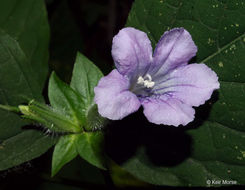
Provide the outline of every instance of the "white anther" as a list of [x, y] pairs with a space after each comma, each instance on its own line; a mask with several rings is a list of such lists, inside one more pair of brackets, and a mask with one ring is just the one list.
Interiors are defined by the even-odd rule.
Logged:
[[155, 84], [154, 80], [153, 82], [151, 77], [148, 73], [145, 77], [147, 79], [145, 79], [141, 76], [139, 76], [137, 80], [137, 84], [141, 84], [148, 88], [152, 88]]
[[155, 82], [151, 81], [149, 81], [145, 80], [144, 82], [144, 86], [148, 88], [152, 88], [155, 84]]
[[139, 76], [138, 81], [137, 79], [137, 84], [144, 84], [144, 80], [142, 76]]

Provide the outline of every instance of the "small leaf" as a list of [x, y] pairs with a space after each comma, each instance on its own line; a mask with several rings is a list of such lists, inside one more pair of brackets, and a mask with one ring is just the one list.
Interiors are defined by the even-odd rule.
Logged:
[[56, 175], [57, 178], [67, 180], [72, 180], [74, 185], [74, 181], [76, 183], [87, 183], [95, 185], [105, 185], [105, 179], [100, 169], [90, 164], [79, 156], [78, 156], [75, 158], [62, 168]]
[[103, 154], [104, 148], [103, 150], [104, 137], [102, 132], [100, 131], [95, 131], [97, 132], [83, 133], [78, 136], [76, 143], [77, 150], [80, 156], [91, 164], [101, 169], [106, 169], [105, 164], [105, 159]]
[[73, 72], [72, 78], [70, 86], [77, 92], [79, 93], [85, 104], [85, 118], [86, 116], [85, 123], [85, 129], [89, 131], [94, 130], [101, 129], [105, 124], [105, 119], [99, 115], [97, 108], [97, 105], [95, 105], [94, 100], [94, 88], [98, 83], [99, 79], [104, 76], [103, 75], [99, 68], [98, 68], [89, 60], [83, 55], [78, 52], [74, 67]]
[[39, 156], [47, 151], [50, 147], [54, 145], [57, 139], [56, 138], [52, 138], [41, 133], [33, 130], [26, 130], [0, 143], [0, 170], [4, 170], [20, 164], [24, 162], [28, 161]]
[[59, 140], [55, 147], [53, 155], [52, 164], [52, 176], [53, 176], [66, 164], [76, 157], [78, 154], [84, 159], [91, 164], [101, 169], [105, 169], [105, 164], [103, 152], [103, 133], [101, 132], [91, 132], [93, 133], [89, 133], [75, 134], [62, 136]]
[[89, 105], [93, 104], [94, 92], [94, 88], [97, 84], [99, 80], [103, 75], [99, 68], [98, 68], [88, 59], [85, 56], [78, 52], [74, 67], [73, 72], [72, 78], [70, 86], [80, 94], [86, 101], [87, 105]]
[[53, 72], [50, 78], [49, 85], [48, 93], [50, 102], [53, 108], [60, 112], [62, 114], [68, 116], [71, 121], [75, 123], [75, 124], [78, 128], [78, 130], [82, 130], [81, 126], [83, 126], [85, 122], [85, 114], [84, 99], [80, 98], [82, 97], [70, 87], [59, 79], [54, 72]]
[[78, 155], [76, 148], [76, 140], [78, 136], [76, 135], [67, 135], [60, 137], [60, 138], [58, 142], [55, 146], [52, 159], [52, 176], [54, 176], [62, 167], [73, 159]]

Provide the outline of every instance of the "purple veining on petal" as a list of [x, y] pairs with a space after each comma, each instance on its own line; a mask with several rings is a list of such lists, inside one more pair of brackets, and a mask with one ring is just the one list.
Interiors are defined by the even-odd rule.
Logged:
[[[181, 34], [176, 38], [173, 40], [172, 41], [173, 44], [169, 51], [161, 61], [158, 61], [156, 60], [161, 53], [161, 52], [165, 52], [167, 51], [162, 51], [158, 52], [158, 49], [160, 49], [162, 45], [164, 47], [162, 44], [164, 40], [169, 34], [173, 32], [174, 33], [178, 31], [181, 31], [182, 34], [184, 32], [179, 29], [179, 28], [168, 31], [166, 31], [160, 39], [155, 49], [153, 54], [154, 60], [154, 64], [155, 64], [153, 68], [154, 68], [151, 72], [155, 77], [159, 75], [156, 75], [160, 72], [162, 67], [166, 65], [166, 61], [169, 57], [173, 50], [175, 42], [180, 38]], [[162, 74], [162, 76], [166, 75], [169, 71], [170, 70], [175, 68], [174, 66], [173, 68], [165, 69], [164, 68], [165, 72], [160, 74]], [[159, 64], [158, 67], [156, 66], [157, 62], [161, 62], [165, 64]]]
[[181, 100], [187, 104], [191, 106], [198, 106], [205, 103], [206, 100], [210, 99], [211, 96], [214, 90], [219, 89], [219, 85], [218, 78], [215, 72], [213, 71], [208, 67], [204, 64], [191, 64], [184, 66], [177, 69], [175, 73], [174, 71], [171, 75], [176, 77], [176, 84], [185, 84], [194, 85], [192, 86], [181, 86], [176, 87], [177, 92], [175, 93], [175, 97]]
[[163, 90], [166, 89], [176, 87], [182, 86], [183, 88], [183, 86], [187, 87], [200, 88], [202, 87], [198, 87], [194, 85], [188, 84], [177, 84], [173, 85], [167, 86], [153, 90], [151, 91], [154, 93], [160, 93], [161, 95], [161, 92], [158, 92]]
[[179, 66], [184, 65], [186, 65], [189, 60], [196, 54], [197, 50], [197, 48], [192, 39], [191, 35], [183, 28], [176, 28], [169, 31], [165, 32], [161, 38], [160, 39], [154, 51], [153, 58], [154, 60], [153, 67], [150, 72], [151, 73], [156, 77], [158, 77], [158, 75], [162, 76]]
[[155, 81], [159, 84], [164, 84], [164, 83], [173, 79], [176, 79], [176, 77], [170, 77], [161, 81]]
[[146, 33], [131, 27], [130, 27], [120, 30], [119, 33], [113, 38], [112, 47], [112, 56], [114, 60], [116, 66], [118, 70], [122, 75], [126, 75], [130, 78], [133, 77], [133, 78], [142, 71], [145, 71], [145, 68], [149, 65], [152, 60], [152, 48], [151, 43], [146, 34]]

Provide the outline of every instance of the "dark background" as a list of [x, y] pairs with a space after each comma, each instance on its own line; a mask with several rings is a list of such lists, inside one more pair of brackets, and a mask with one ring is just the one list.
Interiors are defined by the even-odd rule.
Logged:
[[68, 82], [71, 78], [71, 74], [77, 50], [81, 52], [95, 63], [106, 74], [111, 70], [113, 63], [111, 56], [111, 45], [113, 36], [125, 25], [133, 0], [47, 0], [47, 7], [51, 31], [50, 54], [50, 64], [51, 70], [55, 70], [62, 79]]

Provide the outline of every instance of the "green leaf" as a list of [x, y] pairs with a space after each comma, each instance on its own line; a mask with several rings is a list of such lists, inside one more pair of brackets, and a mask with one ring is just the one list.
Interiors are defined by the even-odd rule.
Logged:
[[60, 138], [58, 142], [55, 146], [52, 159], [52, 176], [53, 176], [66, 164], [75, 158], [78, 154], [76, 148], [76, 140], [78, 136], [76, 135], [67, 135], [60, 137]]
[[21, 127], [22, 126], [28, 123], [27, 122], [22, 120], [20, 120], [20, 118], [17, 114], [7, 111], [1, 110], [0, 108], [0, 142], [16, 135], [22, 132]]
[[80, 94], [86, 101], [87, 105], [95, 104], [93, 103], [94, 93], [94, 88], [97, 84], [99, 80], [103, 75], [101, 71], [89, 60], [83, 55], [82, 54], [78, 52], [74, 67], [72, 78], [70, 86]]
[[176, 27], [183, 27], [189, 31], [198, 47], [198, 51], [195, 62], [199, 63], [204, 62], [218, 74], [221, 88], [205, 106], [200, 107], [195, 121], [200, 121], [192, 124], [195, 129], [187, 130], [185, 133], [191, 136], [193, 140], [191, 147], [191, 154], [184, 160], [176, 166], [161, 166], [154, 164], [146, 153], [146, 148], [140, 149], [134, 157], [124, 164], [124, 168], [139, 178], [153, 184], [163, 185], [196, 186], [208, 186], [206, 179], [236, 180], [238, 184], [245, 184], [245, 130], [244, 126], [245, 120], [245, 95], [244, 91], [245, 87], [245, 53], [245, 17], [244, 12], [245, 8], [245, 4], [243, 0], [228, 1], [229, 0], [202, 0], [198, 1], [192, 0], [188, 1], [176, 0], [153, 1], [147, 0], [136, 0], [129, 15], [127, 25], [143, 30], [147, 33], [152, 42], [153, 46], [155, 46], [161, 35], [168, 29]]
[[0, 170], [4, 170], [30, 160], [37, 157], [46, 152], [49, 148], [55, 144], [56, 140], [55, 138], [51, 138], [47, 136], [45, 136], [41, 133], [33, 130], [26, 130], [0, 143]]
[[24, 101], [29, 98], [33, 98], [37, 99], [42, 100], [41, 91], [41, 87], [38, 83], [36, 79], [30, 73], [37, 73], [32, 69], [30, 60], [26, 57], [25, 53], [20, 46], [16, 40], [0, 28], [0, 51], [2, 56], [0, 60], [1, 68], [0, 72], [1, 76], [1, 89], [3, 98], [5, 94], [7, 101], [9, 98], [12, 105], [17, 105], [19, 102]]
[[99, 68], [98, 68], [89, 60], [83, 55], [82, 54], [78, 52], [74, 67], [73, 72], [72, 78], [70, 86], [77, 92], [78, 92], [81, 97], [84, 101], [85, 105], [85, 128], [88, 130], [94, 130], [102, 128], [105, 123], [105, 119], [101, 117], [98, 113], [97, 106], [94, 102], [94, 88], [98, 83], [99, 79], [104, 76], [103, 75]]
[[103, 147], [104, 139], [103, 133], [100, 131], [96, 131], [98, 132], [85, 133], [81, 133], [83, 134], [79, 135], [77, 140], [76, 143], [77, 150], [80, 156], [91, 164], [101, 169], [106, 169], [105, 164], [105, 160], [103, 152], [104, 151]]
[[52, 165], [52, 176], [53, 176], [66, 164], [75, 158], [78, 154], [85, 160], [91, 164], [101, 169], [105, 169], [105, 162], [103, 152], [103, 145], [104, 141], [103, 134], [102, 132], [90, 132], [88, 133], [74, 134], [62, 136], [59, 140], [55, 147], [53, 154]]
[[[104, 165], [103, 144], [103, 136], [102, 132], [90, 132], [93, 130], [100, 128], [104, 125], [104, 120], [98, 113], [97, 107], [93, 101], [94, 95], [93, 89], [97, 84], [99, 80], [103, 75], [97, 67], [85, 57], [78, 52], [75, 64], [72, 78], [70, 86], [61, 81], [54, 73], [51, 75], [49, 85], [49, 99], [52, 107], [71, 120], [80, 130], [80, 133], [82, 129], [86, 130], [80, 134], [69, 135], [68, 137], [61, 137], [65, 139], [60, 141], [62, 142], [57, 144], [54, 152], [53, 159], [52, 175], [55, 175], [63, 165], [72, 160], [76, 156], [74, 146], [75, 146], [80, 156], [91, 164], [101, 169], [105, 169]], [[62, 151], [62, 149], [67, 149], [67, 151]]]
[[[15, 0], [9, 1], [0, 1], [0, 83], [0, 104], [15, 106], [33, 98], [40, 101], [43, 101], [42, 92], [48, 70], [48, 55], [49, 29], [45, 7], [43, 0], [23, 0], [21, 1]], [[16, 140], [29, 138], [29, 133], [21, 131], [21, 126], [22, 126], [28, 123], [22, 120], [16, 115], [7, 111], [0, 110], [0, 142], [14, 142], [19, 145], [23, 144]], [[8, 159], [8, 155], [12, 154], [16, 159], [11, 158], [7, 164], [6, 162], [0, 163], [1, 169], [11, 167], [36, 157], [50, 148], [50, 138], [46, 136], [46, 142], [40, 139], [39, 143], [40, 149], [36, 148], [33, 152], [23, 154], [23, 159], [19, 153], [20, 151], [24, 152], [24, 148], [32, 150], [32, 146], [37, 140], [32, 138], [22, 146], [24, 147], [19, 149], [11, 143], [11, 149], [1, 149], [1, 157], [3, 160]], [[32, 131], [33, 136], [42, 136], [37, 132]]]
[[76, 183], [73, 183], [73, 184], [78, 183], [83, 183], [97, 185], [105, 185], [105, 179], [100, 169], [90, 164], [86, 161], [80, 157], [77, 157], [63, 167], [62, 170], [59, 171], [55, 177], [55, 179], [62, 179], [71, 180]]
[[11, 105], [17, 105], [27, 99], [25, 98], [34, 98], [39, 100], [43, 100], [41, 94], [48, 70], [48, 64], [47, 66], [48, 55], [49, 29], [44, 4], [42, 0], [24, 0], [20, 2], [15, 0], [10, 1], [1, 1], [0, 6], [0, 62], [1, 68], [0, 72], [1, 80], [0, 86], [1, 92], [1, 101], [6, 100]]
[[82, 129], [81, 127], [84, 125], [85, 121], [85, 112], [84, 99], [75, 91], [69, 86], [63, 82], [58, 78], [54, 72], [53, 72], [50, 78], [49, 85], [48, 93], [50, 102], [53, 108], [60, 112], [60, 113], [64, 115], [64, 117], [68, 117], [75, 125], [77, 127], [77, 131], [81, 131]]

